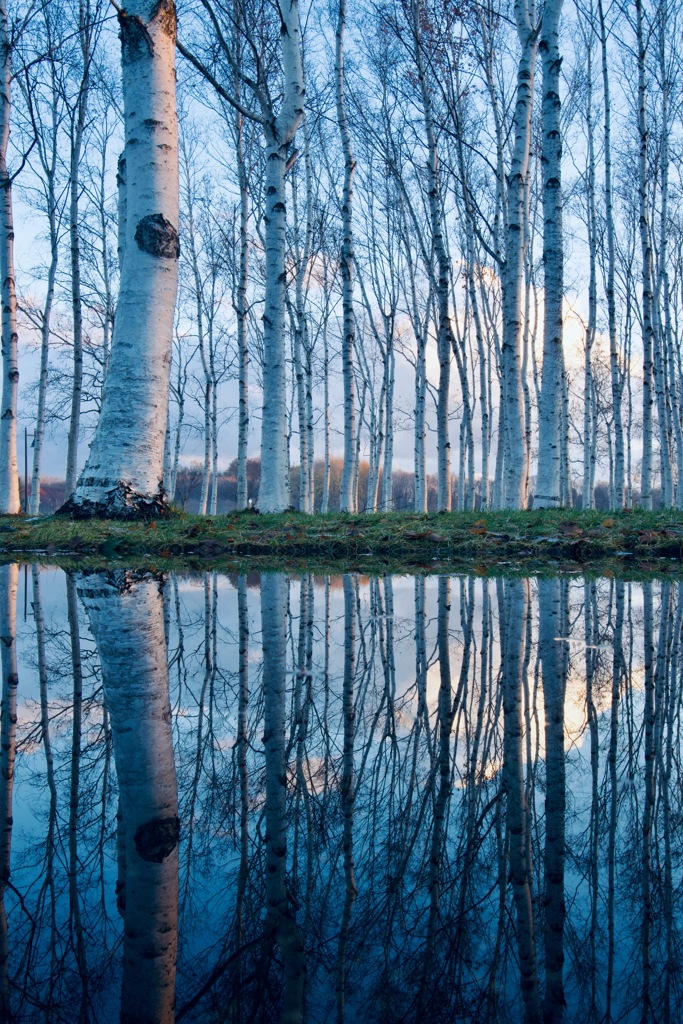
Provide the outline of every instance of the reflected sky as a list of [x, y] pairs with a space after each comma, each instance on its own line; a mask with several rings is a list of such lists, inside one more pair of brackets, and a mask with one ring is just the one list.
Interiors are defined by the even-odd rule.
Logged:
[[468, 577], [287, 577], [64, 572], [55, 568], [1, 566], [0, 571], [0, 652], [2, 660], [0, 811], [0, 1018], [19, 1021], [515, 1022], [674, 1021], [681, 1019], [681, 648], [683, 592], [679, 583]]

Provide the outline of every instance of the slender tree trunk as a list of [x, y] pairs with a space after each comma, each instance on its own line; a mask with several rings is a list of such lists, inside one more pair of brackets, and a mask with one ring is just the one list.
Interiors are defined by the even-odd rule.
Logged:
[[288, 898], [286, 880], [287, 842], [286, 802], [287, 794], [286, 713], [286, 615], [288, 582], [284, 574], [263, 574], [261, 580], [264, 710], [266, 891], [268, 904], [268, 926], [279, 944], [285, 964], [285, 988], [281, 1021], [285, 1024], [294, 1024], [301, 1019], [305, 974], [305, 963], [303, 945]]
[[[247, 327], [248, 315], [249, 239], [248, 235], [249, 217], [249, 185], [244, 146], [244, 120], [240, 111], [235, 111], [235, 150], [240, 198], [239, 209], [239, 262], [237, 282], [235, 293], [235, 308], [237, 320], [238, 380], [238, 444], [237, 467], [237, 510], [246, 509], [248, 500], [247, 485], [247, 473], [249, 418], [249, 361]], [[236, 90], [238, 101], [240, 97], [239, 79], [236, 75]]]
[[433, 246], [437, 264], [436, 283], [436, 295], [438, 310], [438, 322], [437, 345], [439, 365], [439, 376], [437, 406], [437, 507], [439, 511], [450, 511], [452, 501], [451, 486], [449, 423], [450, 385], [450, 367], [452, 347], [455, 343], [451, 322], [449, 298], [450, 278], [450, 262], [443, 227], [442, 199], [440, 186], [437, 144], [435, 135], [430, 87], [427, 77], [424, 58], [420, 0], [412, 0], [412, 30], [417, 72], [420, 88], [427, 145], [427, 180], [429, 211]]
[[604, 113], [605, 211], [608, 257], [606, 291], [607, 295], [611, 390], [614, 419], [615, 451], [615, 506], [622, 509], [625, 499], [625, 479], [624, 435], [622, 421], [622, 393], [618, 352], [615, 277], [616, 266], [614, 213], [612, 179], [611, 104], [608, 63], [607, 30], [604, 12], [603, 0], [598, 0], [598, 9], [600, 28]]
[[508, 183], [508, 214], [505, 261], [502, 274], [503, 296], [503, 337], [502, 354], [503, 398], [505, 425], [505, 484], [504, 505], [508, 508], [517, 509], [526, 508], [529, 469], [524, 442], [524, 420], [521, 371], [522, 308], [521, 299], [523, 277], [527, 179], [529, 164], [533, 101], [534, 74], [537, 45], [537, 29], [531, 22], [527, 0], [515, 0], [514, 9], [521, 51], [518, 63], [516, 100], [513, 129], [513, 151]]
[[2, 312], [2, 334], [1, 338], [2, 360], [2, 408], [0, 414], [0, 514], [17, 514], [21, 509], [17, 460], [17, 405], [19, 372], [18, 361], [17, 305], [15, 288], [13, 211], [12, 198], [12, 180], [7, 167], [7, 159], [10, 129], [11, 101], [10, 91], [12, 42], [10, 38], [6, 0], [0, 0], [0, 59], [2, 63], [2, 80], [0, 84], [0, 300]]
[[505, 585], [504, 612], [504, 752], [503, 785], [506, 797], [509, 840], [510, 874], [517, 917], [517, 938], [521, 978], [521, 987], [528, 1024], [539, 1024], [541, 1017], [533, 911], [531, 895], [531, 866], [528, 855], [528, 810], [524, 779], [523, 748], [524, 723], [523, 714], [523, 651], [525, 626], [529, 612], [528, 581], [506, 580]]
[[323, 412], [324, 420], [324, 473], [321, 505], [320, 512], [325, 515], [329, 509], [330, 471], [330, 432], [331, 426], [330, 417], [329, 375], [328, 324], [329, 297], [328, 270], [327, 258], [323, 255], [323, 280], [324, 302], [323, 341], [323, 396], [324, 408]]
[[354, 703], [356, 620], [354, 585], [352, 576], [346, 573], [343, 577], [344, 603], [344, 670], [343, 693], [343, 755], [341, 785], [341, 800], [343, 819], [344, 902], [339, 937], [335, 989], [338, 1024], [344, 1024], [345, 1019], [346, 977], [346, 954], [352, 910], [357, 894], [354, 872], [354, 837], [353, 833], [355, 796], [354, 773], [355, 708]]
[[346, 0], [339, 0], [335, 48], [335, 79], [337, 116], [344, 160], [344, 178], [342, 204], [342, 228], [343, 234], [340, 258], [342, 283], [343, 327], [342, 350], [342, 368], [344, 395], [344, 458], [340, 490], [340, 510], [344, 512], [355, 512], [357, 507], [355, 488], [353, 482], [355, 474], [356, 442], [355, 399], [353, 362], [354, 358], [355, 324], [353, 305], [353, 267], [354, 263], [352, 214], [354, 161], [346, 111], [344, 55], [343, 43], [346, 26]]
[[50, 257], [41, 327], [41, 347], [38, 389], [38, 403], [33, 443], [33, 459], [31, 489], [29, 509], [31, 515], [38, 516], [40, 508], [40, 483], [42, 452], [45, 428], [50, 336], [51, 332], [51, 319], [59, 252], [52, 178], [48, 185], [50, 208], [48, 214], [50, 229]]
[[76, 106], [71, 127], [69, 181], [69, 227], [71, 274], [71, 298], [73, 329], [73, 374], [71, 407], [67, 446], [65, 495], [71, 495], [76, 485], [78, 470], [78, 455], [83, 379], [83, 319], [81, 277], [80, 227], [81, 164], [90, 90], [91, 37], [92, 25], [89, 6], [80, 3], [79, 8], [79, 39], [83, 68]]
[[642, 0], [635, 0], [638, 74], [638, 112], [639, 152], [638, 161], [639, 215], [642, 267], [642, 333], [643, 355], [643, 450], [641, 480], [641, 506], [646, 509], [652, 509], [652, 387], [654, 332], [653, 321], [653, 279], [651, 238], [648, 197], [648, 145], [646, 75], [646, 47], [643, 20], [643, 9]]
[[585, 335], [584, 356], [584, 389], [582, 509], [590, 509], [594, 507], [595, 448], [597, 432], [597, 421], [594, 414], [595, 396], [592, 363], [592, 352], [596, 331], [597, 305], [597, 223], [595, 199], [595, 155], [593, 105], [593, 42], [591, 34], [592, 26], [584, 33], [586, 48], [587, 74], [586, 125], [588, 147], [587, 162], [587, 222], [589, 254], [588, 322]]
[[536, 491], [534, 495], [534, 508], [552, 508], [562, 504], [561, 489], [562, 408], [564, 371], [563, 324], [564, 259], [563, 255], [561, 162], [562, 148], [560, 86], [561, 58], [559, 48], [559, 24], [563, 0], [546, 0], [543, 12], [541, 38], [539, 46], [542, 58], [543, 80], [542, 122], [543, 142], [541, 161], [543, 172], [543, 200], [544, 326], [541, 398], [539, 408], [539, 447]]
[[0, 1018], [9, 1021], [13, 1020], [10, 1001], [9, 943], [7, 913], [5, 905], [5, 894], [11, 868], [11, 844], [13, 821], [13, 809], [14, 766], [16, 751], [17, 695], [18, 684], [16, 638], [16, 605], [19, 568], [17, 564], [0, 565], [0, 634], [2, 670], [2, 687], [0, 711]]
[[175, 82], [175, 7], [173, 1], [133, 0], [120, 15], [126, 143], [127, 210], [125, 251], [110, 363], [100, 418], [90, 452], [75, 491], [61, 511], [78, 517], [101, 516], [132, 519], [162, 513], [165, 507], [163, 488], [163, 460], [178, 263], [178, 160]]
[[545, 909], [545, 943], [546, 989], [542, 1018], [549, 1024], [561, 1024], [565, 1002], [563, 977], [565, 908], [564, 893], [566, 791], [565, 786], [564, 719], [565, 692], [568, 663], [567, 644], [569, 625], [568, 592], [565, 579], [544, 580], [538, 583], [539, 623], [539, 642], [545, 711], [546, 785], [545, 807], [546, 811], [546, 828], [544, 857], [545, 877], [544, 905]]

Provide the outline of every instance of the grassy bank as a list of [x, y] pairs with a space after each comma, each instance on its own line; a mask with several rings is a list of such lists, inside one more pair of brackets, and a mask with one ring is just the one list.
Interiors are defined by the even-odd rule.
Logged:
[[0, 554], [101, 561], [122, 560], [161, 563], [254, 562], [254, 567], [272, 563], [380, 571], [469, 563], [482, 566], [565, 565], [596, 568], [607, 563], [658, 571], [683, 569], [683, 513], [670, 511], [615, 513], [540, 510], [528, 512], [455, 513], [426, 515], [407, 513], [311, 516], [295, 513], [261, 515], [254, 513], [230, 514], [212, 518], [175, 513], [168, 519], [142, 523], [15, 517], [0, 517]]

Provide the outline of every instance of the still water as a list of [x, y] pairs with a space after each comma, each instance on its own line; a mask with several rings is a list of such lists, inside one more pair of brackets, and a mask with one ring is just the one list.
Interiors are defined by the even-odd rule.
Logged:
[[452, 577], [303, 577], [95, 573], [0, 566], [0, 648], [2, 659], [0, 811], [0, 1019], [25, 1022], [368, 1022], [677, 1021], [683, 1018], [682, 935], [683, 772], [681, 742], [683, 584], [661, 581]]

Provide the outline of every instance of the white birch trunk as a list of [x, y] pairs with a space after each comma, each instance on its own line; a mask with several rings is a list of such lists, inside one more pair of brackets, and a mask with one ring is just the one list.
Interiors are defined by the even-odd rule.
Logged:
[[540, 46], [543, 76], [542, 122], [543, 140], [541, 161], [543, 173], [543, 202], [544, 322], [541, 397], [538, 414], [539, 426], [539, 444], [536, 491], [534, 495], [534, 508], [552, 508], [562, 505], [561, 483], [562, 409], [564, 366], [563, 343], [563, 303], [564, 269], [562, 223], [562, 194], [561, 171], [562, 146], [560, 84], [559, 24], [563, 0], [546, 0], [543, 13]]
[[646, 509], [652, 509], [652, 386], [654, 337], [653, 318], [653, 279], [648, 198], [648, 146], [646, 74], [646, 47], [643, 23], [642, 0], [635, 0], [638, 74], [638, 122], [639, 144], [638, 167], [639, 213], [642, 269], [642, 334], [643, 356], [643, 411], [642, 415], [643, 447], [641, 478], [641, 506]]
[[125, 862], [125, 888], [118, 895], [124, 910], [123, 974], [121, 1006], [121, 1020], [173, 1024], [174, 1014], [178, 908], [178, 842], [179, 836], [178, 799], [171, 726], [167, 654], [160, 580], [149, 576], [141, 578], [123, 571], [79, 576], [78, 588], [99, 653], [110, 720], [119, 790]]
[[0, 418], [0, 514], [17, 514], [21, 510], [17, 458], [17, 404], [19, 375], [17, 352], [18, 340], [14, 261], [14, 238], [12, 192], [12, 181], [7, 166], [7, 157], [10, 129], [11, 99], [10, 93], [12, 44], [9, 34], [6, 0], [0, 0], [0, 57], [2, 61], [2, 80], [0, 84], [0, 300], [2, 312], [2, 392]]
[[608, 258], [606, 287], [610, 357], [610, 371], [612, 402], [614, 421], [615, 460], [614, 464], [615, 504], [617, 508], [623, 508], [625, 500], [625, 471], [624, 436], [622, 418], [622, 391], [619, 364], [615, 285], [616, 260], [615, 255], [615, 234], [612, 181], [611, 102], [608, 65], [607, 32], [603, 4], [603, 0], [598, 0], [598, 10], [600, 29], [604, 114], [604, 144], [605, 210]]
[[238, 377], [238, 443], [237, 466], [237, 509], [242, 510], [247, 508], [247, 473], [249, 414], [249, 385], [248, 366], [249, 362], [247, 332], [247, 298], [249, 255], [248, 224], [249, 212], [248, 180], [244, 150], [243, 121], [242, 113], [235, 111], [236, 155], [240, 196], [239, 215], [239, 264], [235, 306], [237, 321]]
[[355, 167], [345, 105], [344, 37], [346, 25], [346, 0], [339, 0], [335, 42], [335, 80], [337, 116], [344, 159], [344, 178], [342, 204], [342, 227], [343, 235], [340, 259], [342, 283], [343, 327], [342, 350], [342, 370], [344, 394], [344, 458], [340, 489], [340, 511], [347, 512], [356, 512], [356, 489], [353, 482], [357, 475], [357, 467], [353, 464], [356, 457], [356, 435], [354, 373], [353, 369], [355, 328], [353, 305], [353, 268], [354, 264], [352, 211], [353, 193], [353, 179]]
[[324, 408], [323, 412], [324, 420], [324, 473], [322, 497], [320, 512], [325, 515], [329, 509], [330, 469], [330, 434], [331, 426], [330, 417], [329, 372], [328, 325], [329, 299], [328, 266], [326, 257], [323, 255], [324, 318], [322, 331], [323, 335], [323, 396]]
[[595, 394], [592, 365], [592, 352], [596, 331], [597, 306], [597, 232], [595, 197], [595, 154], [593, 108], [593, 43], [587, 31], [585, 34], [587, 71], [586, 127], [588, 147], [587, 174], [587, 221], [589, 256], [588, 321], [585, 334], [584, 357], [584, 393], [583, 444], [583, 476], [582, 509], [592, 509], [594, 505], [595, 442], [597, 433], [597, 421], [594, 416]]
[[386, 373], [387, 379], [385, 406], [385, 427], [384, 431], [385, 441], [382, 481], [382, 499], [381, 503], [382, 511], [393, 511], [393, 461], [394, 439], [394, 407], [395, 359], [393, 343], [393, 325], [387, 339], [387, 350], [386, 355], [387, 369]]
[[71, 407], [67, 446], [65, 492], [67, 496], [72, 493], [76, 485], [78, 470], [78, 454], [83, 378], [83, 322], [81, 276], [80, 223], [81, 164], [90, 85], [90, 63], [91, 57], [89, 45], [88, 26], [83, 24], [83, 6], [80, 7], [79, 30], [83, 63], [83, 72], [71, 134], [69, 181], [69, 225], [71, 280], [71, 299], [73, 330], [73, 373]]
[[126, 243], [110, 363], [100, 418], [90, 452], [75, 491], [61, 510], [75, 517], [106, 516], [117, 518], [135, 518], [157, 515], [164, 512], [163, 461], [178, 263], [178, 159], [175, 81], [175, 8], [173, 0], [133, 0], [119, 17], [121, 26], [127, 192]]
[[280, 10], [282, 21], [281, 37], [284, 89], [282, 105], [277, 117], [271, 115], [266, 125], [265, 275], [264, 345], [261, 473], [258, 505], [262, 512], [277, 512], [285, 510], [289, 504], [289, 468], [286, 389], [286, 356], [284, 324], [286, 284], [286, 213], [285, 174], [288, 148], [294, 137], [304, 112], [304, 88], [303, 71], [299, 42], [299, 15], [298, 0], [292, 0]]
[[423, 49], [419, 0], [412, 0], [412, 29], [415, 48], [416, 67], [420, 88], [427, 145], [427, 180], [429, 212], [433, 246], [437, 264], [436, 283], [436, 295], [438, 310], [438, 324], [437, 345], [439, 364], [439, 376], [437, 406], [437, 466], [438, 486], [437, 507], [439, 511], [449, 511], [451, 507], [451, 481], [449, 424], [450, 372], [451, 351], [454, 341], [450, 315], [449, 295], [450, 275], [450, 261], [444, 236], [437, 146], [434, 128], [430, 90], [427, 79]]
[[40, 486], [42, 451], [44, 438], [48, 379], [49, 349], [51, 330], [51, 318], [59, 253], [53, 178], [48, 181], [48, 216], [50, 240], [50, 255], [41, 327], [41, 336], [40, 365], [38, 387], [38, 402], [33, 443], [33, 458], [31, 488], [29, 503], [29, 511], [32, 516], [38, 516], [40, 507]]
[[524, 440], [524, 419], [521, 372], [522, 311], [521, 300], [523, 275], [527, 177], [529, 162], [537, 40], [536, 26], [532, 25], [526, 0], [516, 0], [514, 7], [521, 52], [518, 63], [516, 100], [513, 128], [513, 151], [508, 183], [508, 219], [506, 237], [506, 256], [502, 274], [503, 294], [503, 337], [502, 354], [503, 398], [505, 426], [504, 506], [513, 509], [526, 508], [529, 467]]

